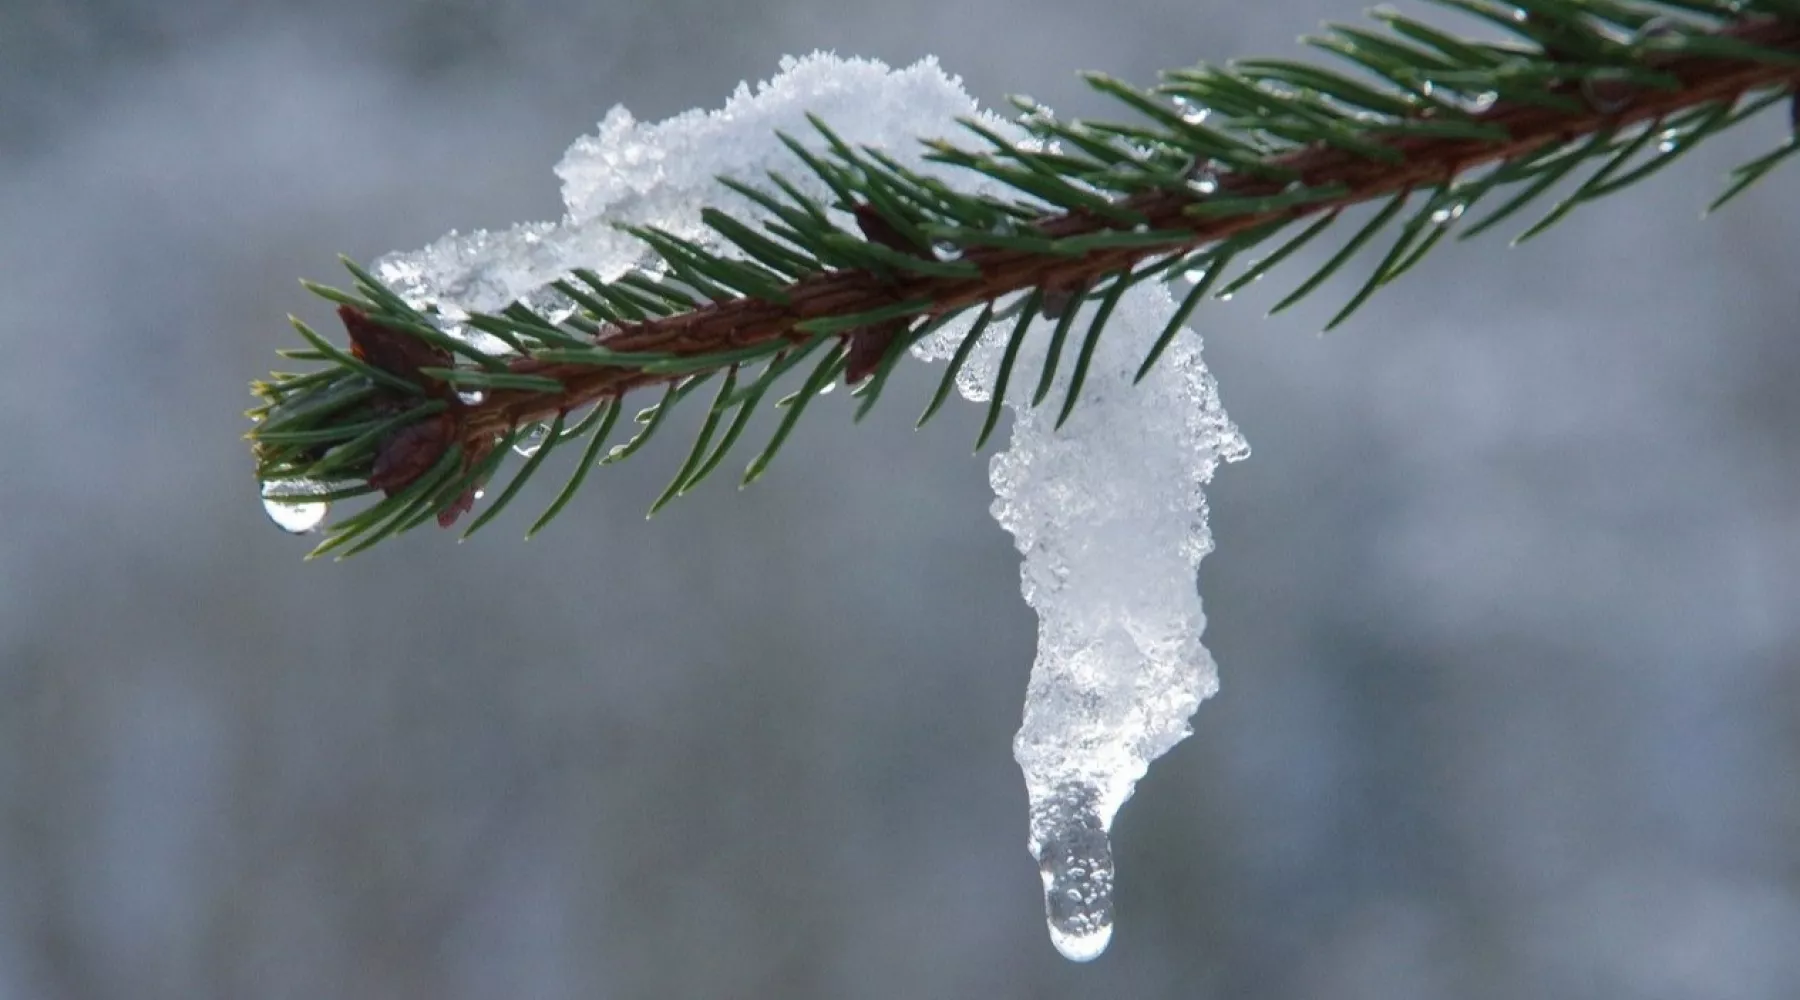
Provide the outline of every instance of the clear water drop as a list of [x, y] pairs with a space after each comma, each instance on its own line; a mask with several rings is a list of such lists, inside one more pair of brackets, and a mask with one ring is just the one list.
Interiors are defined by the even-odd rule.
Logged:
[[1473, 94], [1465, 95], [1460, 102], [1464, 110], [1473, 113], [1481, 113], [1490, 109], [1497, 103], [1499, 96], [1497, 92], [1489, 91]]
[[512, 445], [514, 452], [522, 457], [529, 458], [535, 454], [542, 446], [548, 434], [548, 425], [541, 422], [536, 424], [521, 438]]
[[1429, 217], [1430, 222], [1435, 225], [1444, 225], [1461, 217], [1466, 208], [1466, 203], [1457, 202], [1436, 210]]
[[263, 483], [262, 501], [265, 512], [274, 523], [283, 530], [295, 534], [304, 534], [318, 529], [329, 513], [329, 501], [302, 499], [319, 494], [324, 488], [323, 484], [307, 480], [277, 480]]
[[1197, 103], [1185, 97], [1177, 96], [1173, 102], [1177, 108], [1183, 120], [1190, 124], [1201, 124], [1210, 116], [1212, 109]]
[[1101, 816], [1099, 792], [1093, 786], [1074, 782], [1059, 786], [1046, 799], [1032, 803], [1030, 849], [1039, 864], [1044, 890], [1047, 928], [1053, 945], [1069, 960], [1081, 962], [1090, 961], [1103, 953], [1111, 938], [1114, 920], [1113, 894], [1114, 862], [1108, 836], [1108, 821]]
[[485, 393], [478, 390], [471, 390], [467, 391], [458, 391], [458, 398], [466, 405], [473, 406], [478, 405], [485, 400]]

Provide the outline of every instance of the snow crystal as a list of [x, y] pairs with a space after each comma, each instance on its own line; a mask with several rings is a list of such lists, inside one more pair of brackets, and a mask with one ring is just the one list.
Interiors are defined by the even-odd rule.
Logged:
[[[874, 145], [921, 172], [950, 179], [963, 172], [921, 160], [919, 138], [967, 135], [953, 119], [979, 113], [974, 100], [930, 58], [896, 71], [879, 62], [817, 54], [782, 59], [780, 75], [755, 87], [743, 82], [720, 110], [692, 110], [658, 123], [640, 123], [623, 106], [615, 106], [599, 124], [597, 133], [577, 139], [557, 166], [566, 213], [561, 221], [524, 223], [499, 232], [452, 233], [418, 251], [386, 255], [376, 261], [372, 272], [417, 306], [437, 304], [453, 317], [464, 311], [495, 312], [518, 299], [537, 307], [553, 301], [545, 286], [582, 266], [610, 280], [647, 261], [643, 244], [615, 228], [616, 223], [656, 226], [729, 253], [700, 221], [699, 208], [710, 205], [740, 218], [763, 218], [768, 213], [715, 179], [722, 174], [770, 191], [766, 173], [776, 170], [808, 196], [829, 202], [832, 191], [774, 136], [781, 131], [816, 149], [825, 144], [806, 117], [809, 112], [823, 119], [847, 143]], [[849, 233], [857, 231], [848, 213], [834, 214]], [[1005, 125], [999, 118], [982, 115], [991, 127]]]
[[[1247, 447], [1226, 416], [1200, 354], [1200, 338], [1185, 330], [1141, 385], [1130, 384], [1135, 369], [1175, 308], [1161, 282], [1148, 282], [1122, 296], [1091, 364], [1081, 403], [1061, 431], [1052, 430], [1060, 390], [1039, 410], [1022, 404], [1044, 361], [1048, 331], [1034, 330], [1017, 357], [1012, 443], [991, 462], [995, 515], [1023, 552], [1023, 592], [1040, 617], [1039, 643], [1015, 750], [1030, 795], [1029, 846], [1041, 868], [1051, 940], [1070, 959], [1089, 960], [1104, 950], [1112, 930], [1113, 863], [1107, 830], [1148, 764], [1188, 734], [1189, 715], [1217, 688], [1216, 668], [1200, 640], [1205, 622], [1196, 585], [1196, 565], [1212, 547], [1202, 489], [1218, 463], [1247, 455]], [[701, 206], [715, 206], [742, 218], [762, 218], [760, 208], [714, 180], [720, 173], [762, 187], [765, 172], [776, 169], [808, 196], [829, 202], [832, 193], [774, 135], [779, 129], [816, 148], [824, 144], [804, 116], [817, 113], [849, 143], [874, 145], [906, 165], [972, 192], [1020, 197], [990, 179], [921, 160], [920, 137], [966, 137], [954, 118], [975, 115], [1009, 141], [1026, 141], [1017, 125], [984, 112], [932, 59], [898, 71], [877, 62], [819, 55], [783, 61], [781, 74], [753, 90], [743, 84], [720, 111], [691, 111], [661, 123], [641, 124], [620, 107], [570, 148], [558, 168], [566, 210], [563, 220], [445, 238], [426, 248], [377, 260], [375, 273], [418, 305], [435, 305], [452, 324], [468, 310], [494, 311], [517, 299], [539, 307], [553, 303], [544, 286], [580, 266], [611, 279], [646, 261], [639, 243], [612, 228], [617, 221], [658, 226], [730, 254], [698, 220]], [[1011, 321], [996, 321], [959, 374], [959, 388], [971, 400], [987, 399]], [[946, 359], [973, 319], [967, 316], [913, 348], [922, 360]], [[838, 224], [855, 233], [850, 216], [837, 211]], [[1063, 359], [1063, 391], [1073, 357]]]

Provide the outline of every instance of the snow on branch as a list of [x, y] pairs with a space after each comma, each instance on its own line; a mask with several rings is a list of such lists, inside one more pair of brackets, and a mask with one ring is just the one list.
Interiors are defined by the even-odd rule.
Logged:
[[[1042, 868], [1051, 939], [1071, 959], [1098, 956], [1111, 935], [1113, 862], [1105, 831], [1146, 766], [1186, 735], [1189, 715], [1217, 687], [1216, 670], [1199, 640], [1205, 622], [1195, 584], [1196, 564], [1212, 546], [1201, 489], [1220, 460], [1244, 456], [1247, 447], [1221, 408], [1196, 335], [1178, 339], [1149, 379], [1134, 387], [1137, 366], [1176, 308], [1162, 283], [1127, 286], [1101, 303], [1069, 302], [1057, 321], [1022, 307], [1004, 326], [1068, 329], [1102, 308], [1112, 313], [1110, 336], [1080, 357], [1087, 402], [1059, 432], [1050, 412], [1020, 404], [1011, 448], [993, 458], [994, 513], [1024, 553], [1023, 589], [1041, 620], [1039, 647], [1015, 750], [1030, 797], [1029, 843]], [[975, 194], [999, 194], [1000, 185], [925, 161], [917, 137], [953, 134], [959, 117], [978, 114], [972, 100], [929, 59], [906, 69], [818, 54], [784, 61], [781, 74], [755, 90], [742, 86], [722, 110], [640, 125], [622, 108], [608, 113], [597, 135], [577, 140], [559, 166], [567, 212], [563, 220], [445, 238], [422, 250], [381, 257], [371, 272], [413, 308], [446, 318], [444, 334], [487, 351], [505, 348], [463, 320], [519, 301], [538, 309], [556, 309], [554, 284], [580, 268], [610, 280], [647, 266], [640, 243], [614, 228], [620, 221], [644, 225], [687, 239], [707, 240], [700, 209], [721, 206], [746, 218], [767, 216], [758, 205], [718, 183], [715, 174], [754, 180], [774, 171], [790, 178], [800, 194], [823, 201], [833, 193], [775, 133], [804, 129], [809, 111], [843, 121], [842, 139], [887, 152], [897, 163]], [[962, 356], [955, 378], [969, 399], [988, 401], [1001, 366], [1039, 372], [1057, 337], [1001, 337], [992, 323]], [[974, 320], [964, 316], [913, 346], [923, 359], [947, 360], [963, 346]], [[1012, 123], [984, 115], [983, 124], [1020, 142], [1027, 137]], [[1071, 362], [1045, 383], [1062, 389], [1077, 367]], [[524, 450], [541, 456], [548, 435], [539, 433]]]
[[[380, 493], [373, 504], [332, 524], [314, 554], [348, 555], [426, 523], [488, 525], [553, 454], [580, 447], [569, 481], [529, 530], [538, 531], [563, 509], [591, 471], [641, 450], [675, 407], [706, 388], [712, 401], [686, 459], [656, 506], [691, 490], [725, 461], [778, 384], [788, 388], [775, 429], [743, 480], [763, 474], [812, 399], [841, 379], [856, 386], [861, 418], [906, 357], [947, 362], [922, 424], [955, 388], [987, 408], [982, 444], [1014, 410], [1012, 444], [992, 460], [993, 513], [1021, 550], [1023, 593], [1040, 618], [1039, 643], [1015, 750], [1030, 796], [1029, 845], [1040, 864], [1051, 940], [1070, 959], [1089, 960], [1105, 949], [1113, 928], [1112, 820], [1148, 766], [1187, 734], [1189, 716], [1217, 688], [1195, 576], [1212, 543], [1202, 490], [1219, 463], [1247, 456], [1186, 323], [1196, 307], [1271, 272], [1363, 201], [1381, 206], [1275, 308], [1309, 297], [1366, 248], [1378, 259], [1331, 325], [1413, 267], [1453, 228], [1470, 237], [1506, 221], [1587, 170], [1519, 239], [1660, 170], [1704, 140], [1787, 101], [1793, 126], [1800, 67], [1800, 5], [1794, 0], [1433, 0], [1505, 31], [1508, 41], [1467, 40], [1390, 10], [1376, 12], [1386, 31], [1336, 26], [1308, 43], [1354, 66], [1352, 73], [1266, 58], [1170, 72], [1150, 91], [1092, 74], [1089, 83], [1141, 116], [1139, 124], [1063, 120], [1026, 98], [1012, 120], [984, 112], [930, 59], [905, 69], [823, 55], [787, 60], [771, 82], [739, 88], [723, 108], [644, 125], [617, 108], [559, 164], [564, 218], [459, 236], [351, 269], [355, 291], [309, 286], [338, 305], [348, 348], [294, 321], [307, 346], [281, 353], [325, 367], [260, 382], [252, 432], [265, 505], [287, 531], [318, 530], [332, 502]], [[1735, 197], [1800, 149], [1791, 129], [1776, 148], [1739, 167], [1713, 208]], [[659, 393], [608, 450], [629, 393]], [[511, 451], [525, 458], [511, 482], [488, 498], [483, 488]]]

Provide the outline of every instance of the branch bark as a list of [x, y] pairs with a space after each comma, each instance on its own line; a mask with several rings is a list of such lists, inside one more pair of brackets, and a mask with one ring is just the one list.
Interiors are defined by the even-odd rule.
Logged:
[[[804, 320], [858, 313], [924, 297], [934, 302], [933, 315], [961, 309], [1027, 288], [1087, 287], [1098, 278], [1126, 270], [1144, 259], [1199, 248], [1253, 227], [1328, 211], [1413, 188], [1444, 183], [1472, 168], [1515, 160], [1549, 144], [1561, 144], [1601, 130], [1657, 120], [1691, 107], [1769, 87], [1800, 84], [1800, 66], [1683, 56], [1651, 65], [1680, 81], [1679, 89], [1609, 88], [1604, 101], [1586, 101], [1582, 112], [1499, 102], [1473, 119], [1504, 128], [1508, 138], [1500, 141], [1409, 136], [1371, 139], [1401, 154], [1401, 162], [1390, 164], [1338, 148], [1313, 144], [1270, 161], [1295, 173], [1306, 186], [1342, 185], [1346, 191], [1338, 197], [1265, 213], [1208, 218], [1185, 215], [1184, 210], [1210, 196], [1184, 190], [1143, 194], [1120, 203], [1145, 215], [1152, 229], [1187, 230], [1192, 238], [1180, 246], [1100, 249], [1075, 258], [988, 247], [972, 248], [962, 256], [980, 269], [976, 279], [912, 275], [888, 281], [861, 270], [842, 270], [809, 277], [789, 286], [785, 305], [747, 297], [705, 305], [690, 312], [616, 329], [602, 336], [599, 343], [617, 351], [703, 355], [784, 338], [798, 342], [810, 336], [794, 328]], [[561, 394], [507, 390], [489, 391], [479, 404], [453, 406], [454, 439], [475, 450], [515, 427], [693, 373], [675, 375], [520, 359], [511, 365], [513, 372], [557, 378], [566, 388]], [[1800, 55], [1800, 24], [1761, 19], [1724, 29], [1719, 36]], [[1036, 224], [1044, 235], [1059, 238], [1102, 232], [1117, 224], [1079, 210], [1054, 216]], [[1214, 197], [1258, 197], [1280, 193], [1282, 182], [1240, 173], [1220, 175]], [[1581, 86], [1572, 82], [1559, 87], [1561, 93], [1580, 98]]]

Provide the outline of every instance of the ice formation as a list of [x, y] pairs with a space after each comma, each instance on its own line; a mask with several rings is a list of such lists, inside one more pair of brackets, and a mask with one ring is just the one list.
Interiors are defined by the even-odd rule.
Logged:
[[[1153, 280], [1122, 297], [1092, 362], [1081, 404], [1061, 431], [1053, 431], [1054, 407], [1018, 408], [1010, 448], [992, 459], [993, 513], [1023, 552], [1023, 592], [1040, 617], [1039, 644], [1015, 751], [1030, 793], [1029, 846], [1042, 871], [1051, 939], [1069, 959], [1091, 960], [1111, 936], [1113, 864], [1107, 830], [1147, 765], [1187, 735], [1189, 715], [1217, 686], [1215, 665], [1200, 641], [1204, 622], [1195, 568], [1211, 547], [1202, 488], [1218, 463], [1248, 453], [1225, 414], [1191, 332], [1178, 339], [1144, 383], [1133, 387], [1130, 376], [1174, 308], [1169, 292]], [[515, 299], [549, 306], [544, 286], [580, 265], [612, 278], [644, 261], [638, 243], [611, 228], [619, 220], [653, 225], [718, 246], [698, 220], [701, 206], [716, 206], [742, 218], [758, 218], [761, 210], [714, 180], [721, 173], [756, 184], [773, 168], [809, 195], [828, 202], [832, 194], [774, 135], [778, 130], [820, 146], [804, 115], [816, 113], [851, 143], [880, 147], [902, 162], [968, 190], [1018, 196], [985, 178], [920, 160], [920, 137], [966, 138], [954, 118], [979, 114], [999, 134], [1023, 140], [1016, 125], [986, 113], [931, 59], [897, 71], [876, 62], [817, 55], [783, 60], [781, 74], [753, 90], [743, 84], [720, 111], [691, 111], [661, 123], [640, 125], [622, 107], [611, 110], [595, 134], [576, 141], [558, 166], [566, 209], [564, 219], [445, 238], [422, 250], [377, 260], [375, 273], [418, 305], [436, 304], [451, 323], [464, 310], [497, 310]], [[995, 323], [960, 375], [963, 395], [984, 400], [998, 368], [1002, 323]], [[965, 319], [914, 347], [921, 359], [943, 360], [969, 327]], [[1034, 334], [1020, 352], [1016, 372], [1040, 371], [1047, 337]]]
[[[1025, 390], [1007, 394], [1016, 415], [1010, 447], [992, 459], [993, 513], [1021, 550], [1023, 595], [1039, 616], [1038, 648], [1014, 751], [1027, 785], [1030, 807], [1029, 845], [1042, 873], [1050, 934], [1058, 950], [1073, 960], [1093, 959], [1105, 948], [1112, 931], [1113, 863], [1108, 834], [1112, 820], [1149, 764], [1189, 734], [1188, 720], [1200, 702], [1217, 690], [1217, 669], [1200, 640], [1205, 621], [1195, 577], [1199, 560], [1213, 548], [1202, 489], [1219, 462], [1244, 458], [1249, 449], [1220, 406], [1215, 383], [1201, 360], [1199, 337], [1190, 332], [1177, 340], [1141, 384], [1130, 384], [1136, 368], [1174, 309], [1173, 299], [1161, 284], [1149, 281], [1123, 296], [1095, 353], [1080, 405], [1060, 430], [1053, 430], [1059, 390], [1041, 408], [1030, 408]], [[999, 363], [1003, 336], [990, 332], [961, 373], [958, 387], [971, 400], [987, 400]], [[1019, 351], [1014, 372], [1038, 372], [1049, 337], [1031, 336]], [[945, 357], [955, 346], [949, 334], [919, 345], [924, 357]]]

